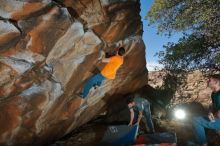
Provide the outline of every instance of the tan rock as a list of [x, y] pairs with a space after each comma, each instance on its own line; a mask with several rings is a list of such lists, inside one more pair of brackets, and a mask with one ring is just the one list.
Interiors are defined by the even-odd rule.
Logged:
[[[211, 103], [211, 91], [207, 86], [206, 78], [204, 77], [203, 73], [197, 70], [192, 72], [187, 73], [186, 78], [186, 83], [183, 85], [177, 90], [172, 98], [171, 102], [173, 103], [170, 103], [175, 105], [175, 104], [191, 102], [198, 102], [202, 104], [203, 106], [207, 108]], [[150, 79], [148, 83], [153, 87], [157, 86], [160, 87], [163, 85], [163, 81], [161, 85], [162, 78], [166, 75], [165, 74], [163, 71], [158, 71], [154, 72], [150, 72], [149, 74], [149, 77], [151, 80]]]
[[[44, 145], [64, 136], [76, 128], [84, 124], [105, 110], [110, 101], [115, 98], [115, 95], [124, 94], [131, 92], [147, 84], [147, 73], [145, 57], [145, 46], [141, 37], [142, 29], [141, 20], [139, 14], [140, 6], [138, 1], [134, 0], [98, 0], [62, 1], [50, 2], [49, 0], [5, 1], [1, 1], [0, 16], [4, 19], [10, 19], [10, 22], [6, 21], [0, 21], [0, 44], [2, 47], [0, 53], [0, 145], [14, 146], [21, 145]], [[116, 80], [107, 80], [93, 92], [90, 93], [88, 100], [88, 107], [82, 110], [78, 110], [83, 100], [76, 95], [82, 88], [88, 78], [94, 74], [96, 68], [100, 69], [104, 66], [98, 61], [99, 54], [99, 50], [103, 49], [108, 55], [112, 55], [122, 45], [126, 50], [126, 54], [124, 59], [124, 63], [117, 73]]]
[[35, 2], [27, 1], [23, 1], [5, 0], [1, 0], [0, 3], [1, 3], [0, 8], [0, 16], [4, 18], [18, 20], [26, 17], [33, 13], [38, 11], [45, 7], [46, 6], [52, 1], [50, 0], [40, 0]]
[[15, 44], [18, 40], [20, 36], [21, 35], [19, 30], [11, 23], [7, 21], [0, 21], [0, 49], [4, 49], [3, 48], [5, 49]]

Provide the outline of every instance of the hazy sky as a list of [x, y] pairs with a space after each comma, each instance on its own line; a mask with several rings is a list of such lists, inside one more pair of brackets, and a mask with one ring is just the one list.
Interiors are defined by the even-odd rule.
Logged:
[[177, 33], [169, 38], [167, 37], [169, 36], [161, 35], [157, 35], [157, 31], [156, 26], [148, 26], [148, 21], [144, 19], [154, 0], [141, 0], [141, 13], [143, 25], [144, 34], [143, 35], [143, 39], [145, 43], [146, 47], [146, 53], [147, 67], [150, 71], [155, 65], [158, 65], [158, 57], [154, 54], [159, 51], [164, 50], [163, 45], [167, 44], [169, 42], [177, 42], [180, 37], [181, 37], [181, 33]]

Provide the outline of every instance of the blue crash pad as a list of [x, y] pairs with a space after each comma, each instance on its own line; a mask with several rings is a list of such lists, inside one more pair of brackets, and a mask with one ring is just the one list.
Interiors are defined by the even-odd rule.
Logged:
[[134, 142], [136, 138], [138, 131], [139, 126], [137, 124], [133, 126], [122, 125], [110, 126], [107, 129], [101, 142], [101, 145], [110, 146], [128, 145]]

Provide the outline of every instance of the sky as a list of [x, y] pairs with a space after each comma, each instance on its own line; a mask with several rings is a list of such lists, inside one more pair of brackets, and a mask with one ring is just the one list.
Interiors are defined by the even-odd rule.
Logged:
[[174, 34], [170, 37], [163, 35], [157, 35], [157, 30], [156, 25], [154, 25], [148, 26], [148, 21], [144, 19], [144, 18], [149, 10], [154, 1], [155, 0], [141, 0], [141, 12], [140, 14], [142, 18], [143, 25], [143, 29], [144, 33], [143, 34], [143, 38], [146, 48], [146, 55], [147, 67], [149, 71], [150, 71], [154, 70], [155, 66], [162, 67], [158, 62], [158, 57], [154, 55], [157, 53], [157, 52], [165, 50], [163, 47], [163, 45], [167, 44], [169, 42], [177, 42], [180, 37], [181, 37], [181, 33], [176, 33]]

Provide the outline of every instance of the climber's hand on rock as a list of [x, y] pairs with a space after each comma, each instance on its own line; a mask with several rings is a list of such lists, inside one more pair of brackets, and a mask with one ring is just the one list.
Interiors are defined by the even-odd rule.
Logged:
[[101, 48], [99, 51], [99, 56], [98, 60], [100, 61], [103, 60], [101, 59], [105, 57], [105, 53]]

